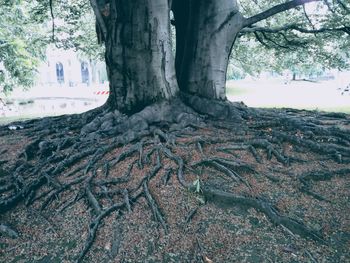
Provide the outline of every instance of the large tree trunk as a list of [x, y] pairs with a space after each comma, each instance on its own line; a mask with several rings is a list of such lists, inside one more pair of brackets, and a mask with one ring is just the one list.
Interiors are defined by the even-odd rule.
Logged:
[[176, 37], [176, 73], [181, 91], [212, 99], [226, 99], [225, 87], [227, 66], [234, 41], [243, 24], [243, 18], [238, 9], [237, 2], [233, 0], [174, 0], [172, 8], [175, 17]]
[[120, 0], [111, 2], [99, 7], [102, 16], [105, 24], [105, 29], [106, 61], [111, 93], [107, 103], [111, 107], [127, 113], [133, 113], [156, 101], [164, 99], [170, 99], [177, 95], [178, 89], [174, 65], [174, 60], [172, 55], [170, 37], [170, 20], [169, 16], [170, 9], [168, 1], [141, 0]]

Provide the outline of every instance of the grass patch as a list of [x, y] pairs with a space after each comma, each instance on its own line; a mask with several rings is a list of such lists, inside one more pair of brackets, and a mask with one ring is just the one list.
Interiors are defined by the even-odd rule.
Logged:
[[285, 105], [265, 105], [257, 107], [259, 108], [292, 108], [302, 110], [318, 111], [331, 112], [339, 112], [343, 113], [350, 114], [350, 106], [329, 107], [290, 107], [289, 106], [287, 107]]
[[248, 93], [248, 90], [245, 88], [230, 85], [226, 87], [226, 95], [235, 96], [240, 96], [245, 94]]
[[329, 107], [325, 108], [316, 108], [315, 110], [319, 111], [334, 112], [340, 112], [350, 114], [350, 106], [345, 107], [345, 106], [343, 107], [333, 107], [327, 108]]
[[22, 116], [18, 116], [2, 117], [0, 119], [0, 125], [6, 125], [13, 122], [18, 121], [23, 121], [31, 119], [40, 118], [45, 116], [39, 115], [24, 115]]

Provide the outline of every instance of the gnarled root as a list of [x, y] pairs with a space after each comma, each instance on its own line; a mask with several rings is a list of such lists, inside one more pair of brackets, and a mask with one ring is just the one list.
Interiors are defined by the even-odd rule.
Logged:
[[[320, 200], [327, 200], [311, 190], [312, 183], [348, 175], [350, 171], [343, 166], [350, 161], [349, 117], [326, 114], [319, 114], [317, 119], [311, 118], [309, 112], [285, 110], [280, 111], [251, 109], [241, 104], [232, 104], [225, 102], [214, 102], [196, 97], [184, 96], [184, 100], [190, 107], [177, 100], [155, 104], [131, 116], [124, 115], [117, 111], [109, 111], [105, 107], [83, 114], [25, 122], [23, 130], [15, 131], [31, 140], [18, 155], [18, 160], [0, 160], [5, 169], [0, 174], [0, 213], [5, 214], [21, 202], [48, 211], [54, 208], [59, 213], [82, 201], [91, 209], [91, 219], [85, 245], [75, 260], [80, 263], [89, 251], [105, 219], [115, 212], [119, 217], [132, 212], [142, 199], [148, 206], [153, 218], [165, 235], [170, 235], [173, 227], [169, 222], [164, 204], [160, 198], [159, 190], [171, 183], [182, 187], [184, 193], [194, 192], [210, 201], [253, 208], [267, 216], [273, 224], [285, 226], [293, 233], [325, 244], [325, 237], [318, 231], [295, 219], [283, 214], [271, 204], [278, 200], [268, 200], [261, 195], [265, 192], [260, 189], [257, 180], [265, 180], [263, 175], [273, 171], [277, 171], [270, 183], [279, 184], [285, 179], [292, 183], [295, 177], [302, 191]], [[325, 162], [337, 161], [339, 168], [334, 171], [311, 171], [290, 176], [290, 168], [294, 165], [308, 165], [303, 159], [312, 151], [315, 159], [326, 156]], [[195, 219], [198, 208], [189, 210], [184, 221], [188, 224]], [[5, 126], [0, 130], [1, 136], [10, 136]], [[336, 122], [341, 128], [326, 126], [327, 122]], [[15, 233], [1, 225], [8, 232]], [[267, 194], [274, 194], [267, 189]]]

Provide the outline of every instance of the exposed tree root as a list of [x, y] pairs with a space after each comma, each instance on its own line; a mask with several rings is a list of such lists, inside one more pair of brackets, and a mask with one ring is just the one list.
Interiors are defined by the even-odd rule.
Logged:
[[[249, 207], [263, 213], [276, 225], [282, 225], [293, 233], [326, 244], [325, 238], [321, 233], [308, 227], [300, 220], [293, 219], [278, 212], [271, 202], [256, 194], [255, 187], [247, 176], [261, 176], [253, 163], [242, 160], [240, 156], [245, 152], [251, 155], [259, 165], [268, 165], [275, 160], [286, 167], [299, 160], [293, 156], [293, 149], [299, 152], [312, 152], [329, 157], [340, 163], [350, 163], [349, 117], [345, 115], [317, 114], [317, 119], [311, 118], [309, 112], [289, 110], [280, 111], [251, 109], [241, 104], [232, 104], [225, 102], [215, 102], [195, 97], [185, 97], [184, 100], [191, 108], [179, 101], [157, 103], [131, 116], [101, 108], [84, 114], [28, 121], [23, 123], [24, 129], [16, 131], [31, 139], [30, 143], [25, 146], [17, 161], [4, 160], [0, 163], [4, 168], [0, 174], [0, 213], [4, 214], [21, 202], [27, 205], [39, 206], [42, 211], [55, 208], [58, 213], [83, 200], [91, 210], [91, 221], [86, 241], [76, 261], [81, 263], [91, 247], [105, 218], [116, 212], [119, 218], [126, 213], [131, 213], [141, 198], [147, 202], [154, 219], [159, 225], [165, 235], [171, 232], [164, 209], [154, 193], [154, 181], [157, 186], [166, 186], [168, 182], [176, 180], [186, 191], [197, 192], [209, 201]], [[346, 176], [350, 174], [350, 168], [341, 168], [334, 171], [312, 171], [297, 176], [302, 191], [321, 201], [327, 199], [312, 191], [312, 182], [330, 180], [336, 176]], [[209, 178], [215, 179], [215, 172], [224, 175], [230, 190], [224, 186], [219, 189], [212, 187]], [[184, 223], [189, 224], [194, 217], [198, 208], [189, 211]], [[13, 237], [15, 232], [4, 225], [0, 225], [0, 231], [10, 233]], [[11, 132], [6, 127], [0, 127], [0, 136], [6, 136]], [[120, 238], [111, 253], [115, 257], [118, 249]], [[328, 125], [336, 119], [338, 127]], [[274, 184], [280, 181], [272, 175]], [[198, 152], [199, 156], [191, 155], [191, 151]], [[188, 155], [181, 153], [180, 149], [185, 149]], [[237, 194], [231, 189], [241, 189]], [[195, 175], [199, 178], [194, 186]]]
[[314, 181], [323, 181], [330, 180], [335, 177], [338, 176], [348, 176], [350, 173], [350, 169], [348, 168], [344, 168], [339, 170], [331, 171], [323, 171], [325, 170], [317, 171], [313, 171], [303, 175], [299, 176], [299, 180], [302, 185], [300, 189], [305, 193], [308, 194], [321, 201], [325, 201], [330, 202], [330, 201], [321, 195], [313, 191], [312, 190], [312, 186], [311, 182]]
[[320, 234], [313, 230], [309, 229], [302, 223], [296, 220], [279, 214], [277, 210], [270, 204], [266, 201], [259, 198], [255, 198], [240, 196], [229, 193], [222, 191], [209, 188], [204, 188], [203, 192], [207, 199], [217, 202], [227, 203], [232, 205], [237, 204], [243, 206], [252, 207], [265, 214], [274, 224], [278, 225], [282, 225], [288, 228], [292, 233], [302, 235], [300, 236], [312, 238], [314, 240], [324, 242], [324, 241]]
[[2, 224], [0, 224], [0, 234], [3, 235], [7, 236], [11, 238], [18, 238], [18, 234], [17, 231], [16, 231], [10, 227], [6, 225]]

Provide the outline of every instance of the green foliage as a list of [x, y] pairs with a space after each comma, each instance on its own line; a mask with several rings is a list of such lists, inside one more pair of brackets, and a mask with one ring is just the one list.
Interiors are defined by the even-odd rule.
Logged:
[[47, 40], [44, 36], [42, 26], [39, 25], [30, 20], [30, 7], [34, 5], [30, 2], [17, 0], [18, 1], [12, 1], [0, 0], [1, 9], [0, 10], [0, 91], [9, 92], [15, 87], [19, 86], [24, 87], [28, 87], [32, 85], [36, 74], [36, 69], [41, 59], [43, 59]]
[[[67, 0], [61, 1], [54, 2], [53, 10], [55, 25], [55, 29], [54, 42], [57, 48], [72, 49], [80, 53], [80, 55], [89, 59], [93, 59], [102, 60], [104, 55], [104, 47], [98, 44], [95, 29], [95, 19], [89, 0]], [[44, 5], [49, 1], [41, 0]]]
[[[256, 75], [263, 71], [283, 72], [286, 68], [296, 73], [302, 72], [307, 73], [333, 68], [342, 69], [350, 69], [350, 31], [335, 30], [341, 28], [350, 27], [350, 2], [346, 1], [323, 1], [308, 4], [303, 7], [299, 7], [273, 16], [254, 25], [250, 28], [243, 30], [242, 33], [235, 43], [231, 57], [231, 68], [234, 67], [238, 73], [243, 72], [252, 75]], [[245, 17], [250, 17], [284, 1], [269, 0], [255, 1], [241, 0], [241, 11]], [[310, 32], [304, 33], [292, 28], [292, 25]], [[232, 73], [227, 78], [233, 78]], [[259, 31], [254, 29], [263, 29]]]
[[51, 16], [49, 0], [38, 0], [34, 1], [24, 0], [0, 0], [0, 91], [9, 92], [16, 87], [28, 88], [34, 84], [39, 63], [45, 59], [45, 55], [48, 45], [53, 43], [58, 48], [69, 49], [73, 49], [79, 52], [81, 57], [92, 59], [102, 59], [104, 51], [102, 47], [97, 44], [95, 29], [95, 20], [88, 0], [76, 0], [52, 1], [53, 5], [52, 8], [54, 19]]

